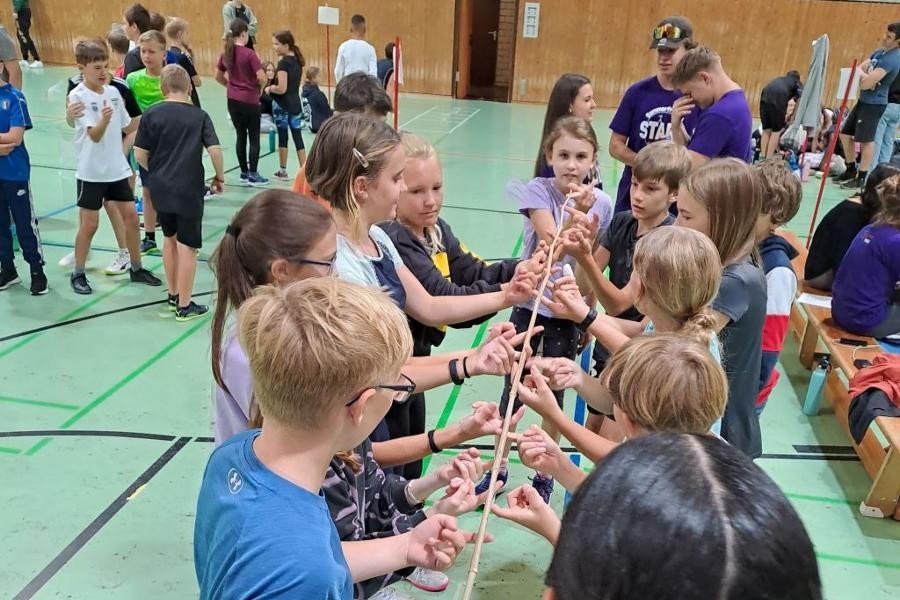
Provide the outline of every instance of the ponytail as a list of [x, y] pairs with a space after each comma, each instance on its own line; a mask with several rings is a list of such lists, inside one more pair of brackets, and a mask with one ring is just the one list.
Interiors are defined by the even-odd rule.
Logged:
[[305, 68], [305, 59], [301, 51], [297, 45], [291, 45], [291, 49], [298, 62], [301, 69]]
[[695, 340], [707, 347], [717, 335], [716, 328], [716, 320], [714, 315], [710, 308], [705, 307], [687, 319], [678, 332]]
[[241, 19], [237, 18], [232, 20], [225, 38], [224, 51], [224, 62], [227, 69], [232, 69], [234, 65], [234, 61], [236, 41], [242, 34], [249, 31], [248, 23]]
[[290, 30], [280, 30], [273, 33], [273, 38], [278, 41], [279, 44], [287, 45], [295, 57], [299, 64], [301, 71], [305, 66], [305, 59], [299, 48], [296, 44], [294, 36]]

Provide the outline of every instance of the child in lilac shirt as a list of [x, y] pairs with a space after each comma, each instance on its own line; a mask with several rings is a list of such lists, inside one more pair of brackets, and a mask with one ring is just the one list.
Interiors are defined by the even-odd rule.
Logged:
[[836, 323], [852, 333], [880, 338], [900, 334], [900, 175], [890, 178], [880, 185], [878, 189], [882, 207], [872, 224], [863, 228], [853, 241], [838, 270], [833, 287], [832, 314]]

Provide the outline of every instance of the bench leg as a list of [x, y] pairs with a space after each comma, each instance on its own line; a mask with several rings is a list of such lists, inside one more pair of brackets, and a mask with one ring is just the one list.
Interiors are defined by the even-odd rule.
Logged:
[[880, 468], [867, 497], [860, 505], [860, 511], [865, 516], [882, 518], [887, 517], [896, 518], [900, 517], [900, 480], [900, 453], [892, 446], [888, 451], [885, 459]]
[[799, 354], [799, 359], [802, 365], [809, 369], [813, 368], [814, 355], [818, 344], [818, 331], [811, 323], [807, 322], [801, 342]]

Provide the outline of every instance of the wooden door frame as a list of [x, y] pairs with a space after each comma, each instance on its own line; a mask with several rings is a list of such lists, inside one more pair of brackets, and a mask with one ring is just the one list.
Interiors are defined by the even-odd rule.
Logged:
[[[453, 64], [451, 76], [451, 97], [464, 99], [468, 93], [471, 79], [470, 66], [465, 66], [466, 76], [465, 88], [467, 93], [461, 96], [459, 92], [461, 76], [457, 80], [457, 73], [462, 73], [460, 62], [460, 37], [463, 18], [466, 7], [472, 7], [477, 0], [455, 0], [455, 7], [453, 57]], [[513, 96], [513, 90], [516, 85], [515, 69], [516, 65], [516, 51], [518, 39], [519, 13], [521, 0], [515, 0], [515, 19], [512, 32], [512, 47], [510, 59], [510, 84], [507, 90], [506, 102], [511, 104]], [[471, 9], [468, 13], [468, 23], [469, 35], [471, 35], [472, 19]], [[468, 58], [471, 62], [471, 53]]]

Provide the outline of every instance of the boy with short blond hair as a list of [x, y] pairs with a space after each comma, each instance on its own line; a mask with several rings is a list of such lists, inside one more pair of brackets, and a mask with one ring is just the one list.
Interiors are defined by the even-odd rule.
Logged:
[[69, 94], [67, 103], [84, 105], [83, 114], [75, 120], [75, 144], [78, 154], [76, 180], [78, 192], [79, 228], [75, 242], [74, 270], [70, 278], [71, 288], [78, 294], [92, 294], [92, 289], [84, 271], [91, 242], [98, 226], [100, 210], [107, 201], [107, 207], [116, 213], [123, 226], [130, 264], [129, 273], [131, 281], [152, 286], [161, 286], [161, 282], [141, 264], [139, 223], [129, 179], [133, 173], [122, 150], [122, 135], [132, 133], [138, 124], [129, 116], [124, 100], [116, 88], [109, 84], [107, 45], [100, 40], [86, 40], [75, 45], [75, 56], [82, 79]]
[[[660, 141], [643, 147], [636, 155], [633, 167], [630, 194], [631, 210], [616, 213], [592, 256], [586, 253], [579, 256], [579, 285], [590, 286], [609, 315], [639, 322], [644, 316], [634, 307], [637, 291], [631, 284], [632, 261], [636, 244], [641, 237], [657, 227], [673, 224], [675, 219], [670, 213], [670, 207], [674, 205], [681, 181], [692, 168], [687, 149], [670, 141]], [[610, 352], [598, 342], [594, 347], [595, 375], [600, 376]], [[600, 413], [589, 408], [590, 413], [585, 426], [598, 433], [603, 420]], [[608, 279], [602, 272], [609, 266]]]
[[191, 80], [186, 71], [178, 65], [168, 65], [162, 69], [159, 83], [166, 100], [149, 108], [142, 117], [135, 143], [135, 156], [141, 167], [152, 174], [155, 206], [158, 220], [164, 234], [163, 260], [168, 286], [168, 303], [178, 322], [188, 321], [202, 316], [208, 312], [208, 307], [195, 304], [191, 298], [196, 269], [197, 253], [203, 244], [201, 226], [206, 185], [202, 156], [205, 148], [213, 162], [216, 174], [210, 185], [218, 194], [223, 191], [224, 171], [222, 151], [211, 120], [203, 110], [193, 105], [190, 98]]
[[759, 386], [760, 390], [756, 403], [757, 414], [761, 414], [772, 390], [778, 381], [779, 373], [775, 367], [786, 337], [792, 304], [796, 295], [798, 283], [791, 261], [799, 253], [785, 239], [775, 233], [777, 228], [786, 224], [797, 214], [802, 196], [802, 188], [798, 178], [783, 160], [777, 159], [757, 163], [751, 167], [762, 199], [762, 211], [757, 221], [756, 238], [767, 282], [767, 307], [763, 330], [761, 368]]
[[239, 340], [246, 352], [263, 421], [262, 428], [239, 434], [218, 447], [209, 459], [199, 494], [194, 534], [195, 565], [202, 599], [270, 596], [340, 600], [353, 598], [353, 583], [414, 565], [445, 570], [471, 535], [457, 530], [456, 519], [443, 515], [432, 516], [407, 533], [374, 540], [341, 543], [320, 489], [332, 457], [360, 444], [384, 416], [395, 397], [409, 386], [402, 385], [401, 368], [412, 351], [412, 340], [404, 314], [383, 291], [330, 278], [311, 278], [282, 287], [266, 286], [240, 307], [237, 319]]

